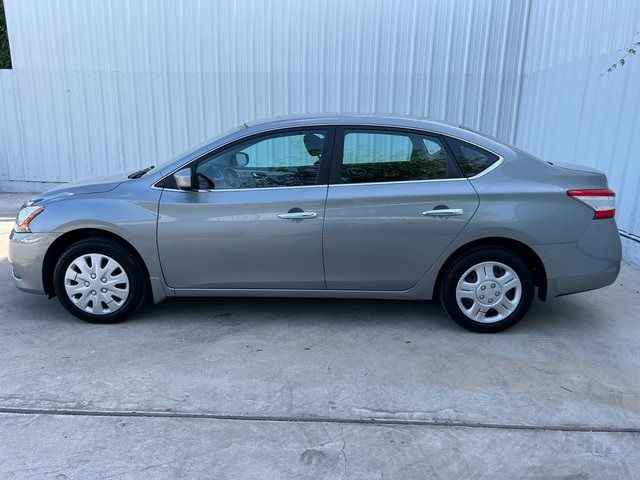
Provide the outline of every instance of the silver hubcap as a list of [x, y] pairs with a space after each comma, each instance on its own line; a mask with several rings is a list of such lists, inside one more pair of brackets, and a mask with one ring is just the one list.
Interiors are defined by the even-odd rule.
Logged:
[[66, 294], [75, 305], [82, 310], [95, 315], [102, 315], [112, 313], [119, 309], [128, 298], [130, 286], [127, 274], [118, 262], [104, 254], [90, 253], [81, 256], [72, 261], [66, 271], [64, 281]]
[[477, 322], [488, 323], [498, 322], [508, 317], [517, 307], [520, 302], [522, 294], [521, 282], [516, 272], [507, 265], [497, 262], [482, 262], [468, 269], [459, 280], [456, 289], [456, 297], [458, 306], [467, 317]]

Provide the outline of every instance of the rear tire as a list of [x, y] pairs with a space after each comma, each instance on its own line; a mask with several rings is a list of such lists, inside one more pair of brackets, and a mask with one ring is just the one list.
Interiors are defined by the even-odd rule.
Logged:
[[114, 241], [102, 238], [92, 238], [77, 242], [66, 249], [57, 261], [53, 274], [54, 290], [62, 305], [74, 316], [91, 323], [113, 323], [121, 321], [136, 311], [143, 304], [146, 294], [146, 282], [144, 270], [135, 256], [126, 248]]
[[533, 275], [525, 262], [510, 250], [499, 247], [480, 247], [464, 254], [452, 264], [443, 279], [440, 290], [441, 304], [450, 317], [465, 329], [481, 333], [493, 333], [505, 330], [520, 321], [530, 308], [535, 290]]

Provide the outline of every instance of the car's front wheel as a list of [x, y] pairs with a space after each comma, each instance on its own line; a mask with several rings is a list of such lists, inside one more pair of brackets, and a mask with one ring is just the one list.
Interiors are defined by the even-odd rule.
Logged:
[[533, 276], [526, 263], [510, 250], [498, 247], [485, 248], [469, 251], [454, 262], [444, 276], [441, 288], [441, 303], [448, 314], [462, 327], [476, 332], [487, 333], [502, 331], [516, 324], [528, 311], [532, 302], [535, 290]]
[[112, 323], [120, 321], [136, 311], [143, 302], [145, 291], [145, 281], [144, 272], [139, 262], [131, 252], [118, 243], [107, 239], [96, 238], [83, 240], [68, 247], [61, 255], [54, 269], [53, 275], [55, 293], [64, 307], [78, 318], [95, 323]]

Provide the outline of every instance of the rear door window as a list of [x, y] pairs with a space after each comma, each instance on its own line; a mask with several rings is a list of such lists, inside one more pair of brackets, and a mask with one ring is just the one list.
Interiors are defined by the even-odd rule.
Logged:
[[345, 129], [344, 133], [342, 162], [341, 169], [341, 183], [367, 183], [430, 180], [448, 178], [449, 156], [439, 137], [395, 131], [375, 130]]

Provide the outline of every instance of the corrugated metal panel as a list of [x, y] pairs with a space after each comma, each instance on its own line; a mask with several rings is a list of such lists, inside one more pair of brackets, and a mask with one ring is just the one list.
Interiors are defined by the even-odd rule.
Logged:
[[219, 132], [247, 120], [291, 113], [346, 112], [412, 114], [458, 122], [507, 139], [513, 132], [512, 114], [518, 85], [517, 68], [522, 59], [521, 46], [527, 3], [516, 0], [457, 0], [388, 2], [383, 0], [232, 1], [184, 0], [93, 1], [79, 0], [5, 0], [15, 70], [3, 73], [1, 98], [10, 105], [0, 110], [0, 123], [6, 126], [0, 134], [1, 179], [32, 181], [64, 181], [157, 163]]
[[[625, 48], [640, 40], [640, 5], [637, 0], [622, 0], [603, 2], [558, 2], [554, 0], [538, 0], [532, 3], [516, 136], [516, 145], [546, 160], [565, 161], [589, 165], [604, 171], [608, 176], [610, 185], [617, 193], [617, 221], [621, 230], [640, 237], [640, 75], [640, 56], [630, 56], [624, 66], [608, 74], [607, 69], [625, 53]], [[640, 244], [624, 241], [628, 258], [640, 263]]]
[[[546, 159], [585, 163], [605, 170], [618, 194], [618, 221], [623, 231], [640, 236], [638, 136], [640, 58], [632, 58], [623, 69], [601, 76], [631, 42], [639, 40], [640, 8], [637, 0], [586, 1], [524, 0], [309, 0], [233, 1], [185, 0], [5, 0], [14, 70], [0, 72], [0, 181], [61, 182], [157, 163], [223, 130], [248, 120], [292, 113], [352, 112], [410, 114], [457, 122], [513, 143]], [[640, 263], [640, 247], [632, 252]]]

